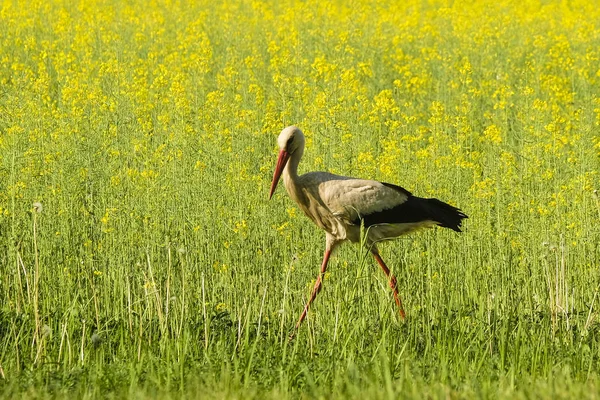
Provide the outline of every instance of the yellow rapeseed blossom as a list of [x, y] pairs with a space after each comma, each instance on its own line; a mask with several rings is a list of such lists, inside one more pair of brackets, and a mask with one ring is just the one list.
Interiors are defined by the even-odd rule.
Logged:
[[495, 125], [490, 125], [484, 130], [483, 135], [484, 139], [492, 143], [497, 144], [501, 143], [502, 141], [502, 135], [500, 129]]

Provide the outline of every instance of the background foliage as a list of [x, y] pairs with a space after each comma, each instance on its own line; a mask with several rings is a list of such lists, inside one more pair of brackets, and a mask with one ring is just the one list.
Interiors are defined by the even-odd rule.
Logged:
[[[374, 397], [596, 397], [598, 393], [599, 341], [598, 300], [600, 250], [598, 176], [600, 149], [600, 13], [594, 2], [582, 1], [304, 1], [5, 1], [0, 5], [0, 396], [29, 396], [234, 397], [361, 396]], [[346, 245], [335, 255], [320, 296], [294, 343], [286, 340], [316, 277], [325, 240], [280, 189], [271, 202], [266, 200], [276, 153], [275, 137], [285, 125], [299, 125], [308, 137], [302, 171], [319, 169], [397, 183], [421, 197], [437, 197], [460, 207], [469, 215], [463, 235], [439, 229], [420, 232], [383, 247], [382, 254], [397, 275], [409, 318], [399, 322], [384, 276], [363, 250]]]

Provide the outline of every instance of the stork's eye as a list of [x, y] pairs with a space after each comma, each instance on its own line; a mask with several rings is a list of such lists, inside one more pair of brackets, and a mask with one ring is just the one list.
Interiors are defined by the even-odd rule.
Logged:
[[293, 142], [293, 138], [295, 137], [292, 136], [287, 140], [286, 145], [286, 149], [290, 147], [291, 143]]

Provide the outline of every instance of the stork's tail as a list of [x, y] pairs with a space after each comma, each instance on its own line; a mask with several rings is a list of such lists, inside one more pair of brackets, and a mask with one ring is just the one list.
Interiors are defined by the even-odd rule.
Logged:
[[431, 216], [432, 220], [438, 222], [439, 226], [449, 228], [457, 232], [461, 232], [461, 228], [462, 220], [469, 217], [459, 209], [446, 203], [434, 198], [428, 199], [421, 199], [421, 205], [425, 212]]

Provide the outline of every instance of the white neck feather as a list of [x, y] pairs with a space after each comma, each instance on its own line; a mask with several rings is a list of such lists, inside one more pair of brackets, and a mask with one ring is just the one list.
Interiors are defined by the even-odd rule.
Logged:
[[298, 166], [303, 154], [304, 150], [304, 145], [298, 148], [291, 154], [287, 164], [282, 174], [284, 182], [287, 188], [289, 184], [296, 184], [298, 177]]

